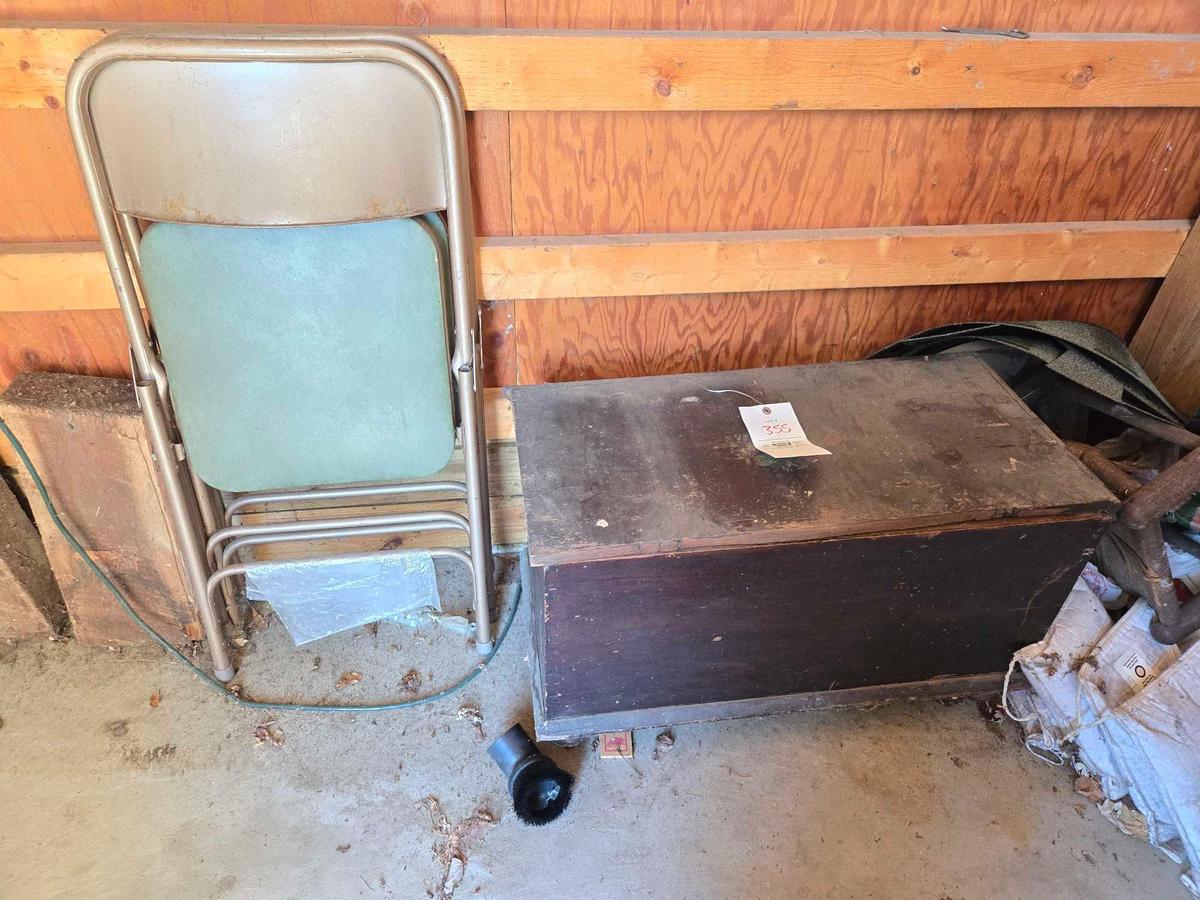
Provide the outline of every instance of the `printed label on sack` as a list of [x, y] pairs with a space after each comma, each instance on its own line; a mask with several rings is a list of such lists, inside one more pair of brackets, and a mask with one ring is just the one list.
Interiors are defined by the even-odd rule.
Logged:
[[830, 455], [830, 451], [814, 444], [807, 438], [790, 403], [780, 403], [755, 406], [739, 407], [740, 414], [753, 444], [759, 450], [774, 458], [782, 458]]
[[1121, 659], [1117, 669], [1129, 687], [1136, 691], [1143, 689], [1156, 678], [1156, 673], [1152, 672], [1143, 660], [1137, 650], [1132, 650]]

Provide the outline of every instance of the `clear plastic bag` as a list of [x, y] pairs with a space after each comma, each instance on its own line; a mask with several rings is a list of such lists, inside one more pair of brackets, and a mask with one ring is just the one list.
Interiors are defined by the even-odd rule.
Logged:
[[440, 611], [441, 605], [433, 559], [427, 552], [339, 559], [335, 557], [309, 561], [271, 563], [253, 568], [246, 576], [246, 594], [248, 600], [269, 602], [297, 646], [358, 626], [428, 608]]

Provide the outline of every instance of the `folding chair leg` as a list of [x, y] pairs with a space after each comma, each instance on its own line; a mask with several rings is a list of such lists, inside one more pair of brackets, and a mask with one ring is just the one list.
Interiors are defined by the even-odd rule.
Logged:
[[155, 385], [149, 382], [140, 382], [135, 387], [146, 425], [152, 451], [157, 459], [164, 491], [165, 504], [178, 545], [186, 579], [203, 627], [216, 677], [222, 681], [229, 681], [234, 675], [220, 623], [207, 584], [208, 577], [202, 540], [197, 533], [185, 490], [180, 461], [176, 458], [174, 446], [170, 438]]
[[[189, 460], [183, 460], [187, 467], [205, 534], [211, 535], [224, 524], [223, 505], [216, 491], [200, 479], [191, 467]], [[242, 626], [241, 615], [232, 586], [227, 580], [221, 583], [221, 592], [227, 614], [234, 626]]]
[[479, 652], [485, 654], [491, 652], [493, 645], [490, 607], [494, 585], [486, 448], [482, 427], [482, 418], [479, 393], [475, 390], [474, 372], [469, 369], [465, 372], [459, 369], [457, 376], [469, 524], [469, 550], [472, 561], [476, 646]]

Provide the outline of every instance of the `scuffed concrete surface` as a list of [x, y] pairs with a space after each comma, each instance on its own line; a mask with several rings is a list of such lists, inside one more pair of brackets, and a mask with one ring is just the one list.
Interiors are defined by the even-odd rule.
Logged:
[[[272, 716], [229, 704], [155, 650], [126, 650], [122, 655], [60, 643], [0, 644], [0, 898], [424, 898], [449, 887], [457, 898], [800, 898], [1185, 897], [1175, 866], [1148, 846], [1120, 833], [1072, 791], [1071, 774], [1042, 765], [1021, 748], [1015, 730], [988, 728], [973, 703], [923, 703], [676, 727], [674, 746], [654, 759], [655, 731], [638, 732], [635, 761], [600, 760], [589, 746], [550, 749], [561, 765], [578, 774], [576, 797], [563, 819], [539, 829], [518, 823], [474, 725], [457, 713], [464, 704], [478, 705], [489, 741], [519, 718], [529, 724], [526, 608], [493, 665], [460, 694], [408, 712], [369, 714], [276, 713], [270, 726], [283, 742], [255, 741], [254, 729]], [[252, 639], [244, 681], [248, 692], [288, 697], [290, 685], [316, 696], [360, 702], [398, 696], [406, 672], [421, 672], [422, 693], [444, 685], [477, 661], [458, 636], [385, 624], [294, 650], [277, 621]], [[455, 845], [465, 864], [445, 862], [447, 834], [481, 809], [499, 822], [472, 822]], [[346, 671], [362, 672], [362, 682], [338, 691], [334, 683]]]

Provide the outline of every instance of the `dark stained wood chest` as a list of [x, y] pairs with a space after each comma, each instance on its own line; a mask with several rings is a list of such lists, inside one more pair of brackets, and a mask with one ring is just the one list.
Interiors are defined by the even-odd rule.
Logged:
[[[989, 685], [1006, 669], [1013, 650], [1042, 636], [1117, 506], [1115, 499], [987, 367], [972, 356], [918, 360], [889, 360], [532, 386], [512, 389], [514, 416], [529, 535], [524, 577], [533, 623], [534, 705], [539, 737], [559, 740], [599, 732], [913, 696], [961, 693]], [[775, 460], [753, 447], [737, 407], [790, 402], [810, 440], [832, 452], [827, 456]]]

